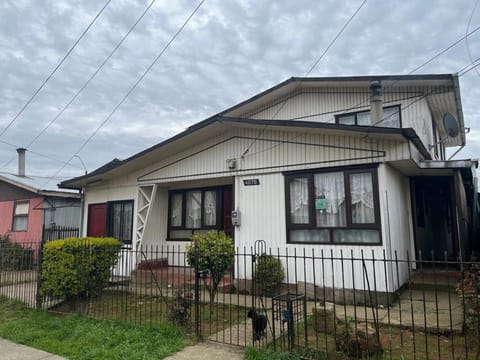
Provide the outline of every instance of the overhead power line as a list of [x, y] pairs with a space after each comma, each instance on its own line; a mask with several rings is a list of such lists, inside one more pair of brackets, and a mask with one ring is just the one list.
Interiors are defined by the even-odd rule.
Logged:
[[[90, 77], [79, 89], [74, 95], [49, 123], [24, 147], [28, 149], [48, 128], [54, 124], [69, 107], [77, 98], [96, 76], [105, 65], [112, 57], [117, 51], [126, 39], [144, 17], [157, 0], [152, 0], [135, 22], [129, 29], [115, 47], [98, 67], [94, 73]], [[0, 169], [2, 169], [9, 165], [15, 158], [10, 158]]]
[[112, 0], [107, 0], [105, 4], [92, 20], [87, 27], [82, 33], [72, 46], [67, 52], [62, 59], [58, 64], [42, 83], [40, 86], [27, 101], [7, 125], [0, 133], [0, 137], [7, 131], [25, 110], [52, 77], [66, 60], [77, 45], [86, 34]]
[[[179, 35], [183, 30], [192, 18], [197, 12], [206, 0], [201, 0], [199, 4], [195, 8], [185, 21], [169, 41], [162, 49], [147, 68], [119, 102], [110, 113], [102, 122], [93, 132], [82, 144], [77, 150], [69, 159], [66, 163], [69, 164], [71, 160], [82, 151], [85, 147], [95, 136], [98, 132], [111, 118], [130, 95], [150, 71], [153, 67]], [[52, 176], [50, 180], [46, 181], [43, 186], [47, 185], [50, 181], [52, 179], [58, 176], [58, 174], [67, 166], [65, 164]]]
[[[439, 57], [454, 47], [459, 44], [468, 37], [480, 30], [480, 26], [474, 29], [456, 41], [440, 51], [420, 65], [418, 66], [408, 73], [408, 75], [411, 75], [419, 70]], [[365, 99], [352, 106], [344, 110], [348, 111], [359, 108], [369, 100]], [[313, 113], [315, 114], [305, 115], [301, 117], [288, 119], [288, 120], [292, 120], [305, 119], [321, 115], [324, 115], [324, 113]], [[464, 67], [458, 71], [460, 77], [467, 72], [472, 70], [472, 68], [467, 71], [463, 71], [468, 67], [476, 63], [479, 59], [476, 60]], [[392, 82], [393, 83], [389, 86], [393, 86], [401, 80], [397, 80]], [[479, 66], [478, 64], [473, 67]]]
[[[472, 69], [475, 69], [476, 72], [478, 76], [480, 76], [480, 72], [478, 71], [477, 66], [473, 66], [473, 64], [478, 60], [473, 61], [473, 58], [469, 42], [468, 36], [466, 36], [465, 39], [468, 55], [472, 65]], [[466, 34], [468, 33], [471, 23], [471, 22], [477, 6], [479, 2], [479, 0], [476, 0], [474, 7], [472, 9], [467, 25], [466, 30]], [[471, 69], [470, 70], [467, 71], [470, 71]]]
[[[304, 77], [307, 77], [316, 67], [344, 31], [368, 0], [364, 0], [341, 28], [322, 53], [316, 60], [310, 68], [305, 74]], [[271, 118], [272, 121], [284, 107], [290, 99], [285, 100], [275, 112]], [[241, 158], [244, 158], [247, 153], [249, 152], [250, 148], [254, 145], [257, 140], [255, 138], [248, 146], [244, 152], [242, 153]], [[291, 91], [293, 92], [297, 90], [300, 84], [296, 84], [298, 85]], [[266, 127], [265, 125], [261, 132], [262, 133], [265, 131]]]
[[[73, 164], [69, 164], [65, 161], [63, 160], [57, 159], [48, 155], [43, 154], [30, 150], [27, 149], [27, 151], [40, 157], [42, 157], [53, 161], [58, 162], [62, 164], [69, 165], [73, 167], [80, 168], [82, 168], [78, 166]], [[0, 143], [10, 146], [14, 148], [20, 148], [21, 146], [16, 145], [7, 141], [1, 140], [0, 138]]]
[[[479, 26], [464, 36], [448, 46], [423, 63], [422, 65], [418, 66], [413, 70], [408, 73], [410, 75], [440, 56], [452, 48], [457, 45], [467, 37], [472, 35], [479, 30], [480, 30], [480, 26]], [[480, 64], [480, 63], [476, 63], [480, 60], [480, 57], [473, 61], [457, 71], [459, 78], [475, 68], [476, 69]], [[311, 114], [312, 115], [305, 115], [301, 117], [289, 119], [287, 120], [303, 120], [303, 119], [334, 113], [331, 111], [328, 112]], [[414, 99], [411, 103], [405, 106], [402, 110], [410, 107], [422, 100], [426, 98], [431, 93], [427, 93], [419, 96]], [[271, 150], [279, 146], [281, 144], [276, 144], [272, 146], [258, 151], [248, 155], [251, 156]], [[358, 108], [368, 100], [368, 99], [360, 102], [353, 106], [343, 110], [344, 111], [351, 111]], [[384, 121], [387, 118], [383, 118], [376, 122], [370, 126], [375, 126]], [[299, 137], [303, 135], [296, 135], [293, 140]], [[400, 81], [401, 80], [397, 80], [392, 83], [392, 85]], [[390, 116], [397, 114], [395, 112], [394, 114], [390, 114]], [[336, 111], [337, 114], [340, 111]]]

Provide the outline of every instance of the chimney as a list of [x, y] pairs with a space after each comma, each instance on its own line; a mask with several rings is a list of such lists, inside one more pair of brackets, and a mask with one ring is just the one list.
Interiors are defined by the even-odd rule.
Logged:
[[382, 126], [383, 114], [383, 90], [382, 85], [380, 81], [372, 81], [370, 84], [370, 95], [371, 117], [371, 125], [377, 125]]
[[21, 177], [25, 177], [25, 155], [26, 149], [24, 148], [17, 148], [18, 158], [18, 176]]

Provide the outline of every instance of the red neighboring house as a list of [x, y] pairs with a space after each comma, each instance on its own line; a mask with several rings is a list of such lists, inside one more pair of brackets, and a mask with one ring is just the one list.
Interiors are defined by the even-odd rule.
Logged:
[[42, 240], [43, 226], [50, 228], [68, 227], [73, 228], [78, 228], [80, 220], [80, 194], [71, 192], [48, 190], [42, 190], [35, 187], [35, 179], [26, 176], [6, 175], [0, 176], [0, 235], [9, 234], [10, 240], [16, 243], [21, 243], [34, 248], [38, 247]]

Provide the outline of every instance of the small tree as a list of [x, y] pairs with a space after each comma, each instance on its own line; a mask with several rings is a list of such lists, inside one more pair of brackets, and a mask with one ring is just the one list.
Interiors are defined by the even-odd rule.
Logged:
[[199, 271], [208, 271], [209, 275], [203, 278], [204, 285], [209, 293], [210, 303], [212, 307], [218, 288], [218, 286], [226, 271], [234, 262], [234, 248], [232, 239], [222, 231], [210, 231], [206, 233], [195, 233], [192, 237], [192, 243], [186, 246], [187, 260], [189, 265], [195, 268]]
[[254, 276], [255, 289], [259, 291], [259, 294], [269, 296], [273, 296], [279, 287], [285, 275], [281, 261], [277, 258], [271, 255], [263, 254], [258, 256], [256, 260], [256, 266]]

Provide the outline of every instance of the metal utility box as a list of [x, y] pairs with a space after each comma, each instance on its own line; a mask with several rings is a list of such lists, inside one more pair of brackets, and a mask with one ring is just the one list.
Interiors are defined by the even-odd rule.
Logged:
[[[275, 350], [278, 344], [282, 350], [288, 349], [290, 351], [294, 349], [296, 344], [299, 344], [298, 340], [300, 336], [304, 335], [307, 339], [306, 306], [305, 296], [302, 294], [287, 293], [276, 296], [272, 298], [272, 309], [273, 327], [272, 329], [274, 341]], [[286, 340], [288, 343], [284, 344]]]

